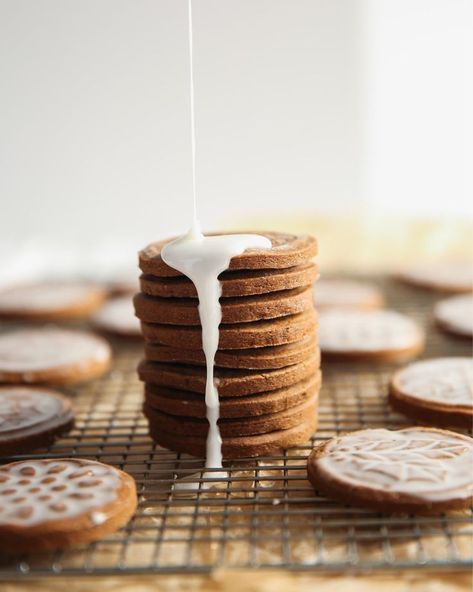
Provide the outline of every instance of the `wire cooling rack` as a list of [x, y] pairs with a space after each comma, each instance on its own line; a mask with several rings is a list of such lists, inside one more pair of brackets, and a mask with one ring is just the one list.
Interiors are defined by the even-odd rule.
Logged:
[[[409, 423], [399, 415], [392, 413], [386, 401], [387, 387], [394, 366], [323, 363], [324, 380], [319, 411], [319, 428], [312, 442], [278, 455], [240, 461], [229, 465], [229, 479], [216, 481], [212, 490], [202, 486], [212, 478], [203, 476], [203, 461], [153, 446], [147, 434], [147, 425], [141, 412], [142, 388], [134, 371], [141, 354], [141, 346], [114, 345], [116, 352], [113, 370], [107, 377], [70, 392], [77, 415], [76, 429], [49, 448], [36, 454], [3, 458], [2, 462], [31, 458], [75, 456], [96, 459], [124, 469], [136, 479], [140, 499], [138, 510], [128, 525], [116, 534], [86, 546], [52, 553], [0, 558], [0, 577], [70, 574], [208, 572], [215, 568], [282, 568], [296, 570], [347, 570], [409, 568], [465, 569], [472, 564], [472, 512], [460, 512], [424, 517], [406, 515], [392, 516], [342, 505], [314, 493], [306, 478], [306, 458], [314, 443], [345, 432], [367, 427], [399, 428]], [[441, 355], [471, 355], [470, 343], [444, 335], [433, 326], [431, 312], [436, 296], [384, 279], [370, 278], [382, 287], [390, 306], [409, 314], [427, 328], [428, 336], [425, 357]], [[192, 483], [193, 490], [176, 490], [176, 483], [183, 478]]]

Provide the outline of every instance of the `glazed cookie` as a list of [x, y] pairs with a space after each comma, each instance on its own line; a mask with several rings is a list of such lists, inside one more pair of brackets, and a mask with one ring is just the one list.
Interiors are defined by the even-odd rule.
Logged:
[[447, 425], [469, 428], [473, 426], [473, 361], [469, 358], [452, 357], [419, 361], [409, 365], [395, 373], [390, 384], [389, 401], [393, 408], [419, 422], [426, 422], [441, 425]]
[[436, 304], [434, 311], [434, 318], [439, 327], [445, 331], [452, 334], [464, 337], [473, 337], [473, 296], [469, 295], [459, 295], [443, 300]]
[[[311, 414], [311, 416], [296, 426], [285, 430], [281, 430], [250, 436], [241, 436], [222, 438], [222, 454], [227, 459], [240, 459], [250, 457], [264, 456], [280, 453], [284, 450], [307, 442], [316, 429], [317, 423], [317, 414]], [[171, 432], [167, 432], [158, 427], [150, 425], [150, 435], [157, 444], [175, 451], [181, 452], [200, 457], [205, 457], [206, 451], [206, 437], [192, 435], [182, 436]]]
[[18, 285], [0, 291], [0, 318], [11, 319], [18, 319], [32, 321], [48, 321], [84, 318], [96, 311], [104, 302], [106, 295], [105, 290], [95, 285], [78, 283], [65, 283], [52, 282], [27, 285]]
[[358, 431], [323, 442], [314, 449], [308, 459], [308, 477], [315, 489], [344, 503], [363, 506], [384, 512], [406, 512], [429, 513], [468, 508], [473, 500], [473, 476], [471, 470], [473, 462], [473, 440], [466, 436], [439, 429], [418, 427], [394, 431], [383, 429], [370, 429]]
[[70, 402], [63, 396], [52, 390], [22, 386], [0, 387], [0, 455], [18, 454], [47, 446], [62, 434], [69, 431], [74, 426], [74, 416]]
[[[312, 307], [312, 288], [308, 287], [256, 296], [250, 296], [243, 298], [228, 298], [221, 302], [222, 316], [222, 322], [228, 324], [248, 322], [265, 319], [270, 319], [299, 313], [308, 310]], [[200, 325], [200, 319], [197, 304], [197, 300], [180, 298], [157, 298], [138, 293], [134, 298], [136, 316], [142, 321], [149, 323], [180, 325]]]
[[[318, 370], [313, 376], [298, 382], [291, 386], [257, 394], [239, 397], [228, 397], [220, 399], [220, 417], [251, 417], [284, 411], [301, 403], [319, 392], [321, 383], [321, 374]], [[162, 411], [171, 415], [205, 418], [207, 409], [203, 395], [187, 391], [181, 391], [174, 389], [147, 384], [145, 388], [145, 400], [148, 406]]]
[[[214, 373], [220, 397], [242, 396], [281, 388], [292, 385], [313, 375], [319, 368], [319, 356], [315, 355], [300, 363], [280, 369], [260, 371], [225, 369], [218, 368]], [[143, 382], [177, 389], [201, 393], [205, 393], [206, 369], [202, 367], [177, 365], [143, 361], [138, 368], [139, 377]]]
[[[287, 269], [224, 272], [219, 277], [222, 290], [222, 297], [237, 297], [248, 296], [304, 287], [312, 285], [317, 275], [316, 264], [308, 263]], [[140, 279], [140, 286], [143, 293], [151, 296], [197, 298], [197, 294], [194, 284], [184, 276], [161, 278], [143, 274]]]
[[422, 330], [416, 323], [406, 316], [394, 311], [385, 310], [363, 311], [339, 310], [329, 310], [320, 313], [318, 334], [319, 344], [323, 355], [347, 359], [372, 360], [384, 361], [402, 359], [415, 356], [422, 350], [424, 343], [424, 335]]
[[[316, 316], [313, 310], [308, 310], [301, 313], [269, 320], [256, 321], [249, 323], [240, 323], [228, 325], [219, 325], [219, 350], [229, 350], [276, 346], [292, 343], [311, 335], [315, 335], [316, 327]], [[201, 326], [176, 326], [141, 322], [141, 328], [145, 341], [182, 348], [198, 350], [202, 349]]]
[[[307, 358], [316, 354], [317, 347], [315, 335], [306, 337], [300, 341], [285, 345], [241, 350], [229, 350], [217, 351], [215, 358], [215, 367], [250, 369], [273, 369], [288, 366], [302, 362]], [[203, 350], [194, 350], [147, 343], [145, 347], [145, 355], [147, 360], [161, 362], [204, 366], [206, 362]]]
[[[241, 255], [231, 258], [229, 270], [274, 269], [281, 269], [298, 266], [305, 263], [317, 254], [317, 243], [313, 237], [306, 235], [295, 236], [291, 234], [272, 232], [257, 232], [251, 231], [251, 234], [256, 234], [269, 238], [272, 243], [272, 249], [248, 249]], [[139, 253], [139, 265], [143, 273], [161, 277], [169, 277], [182, 275], [164, 263], [161, 257], [161, 251], [165, 244], [175, 239], [168, 240], [152, 243]], [[220, 234], [234, 234], [232, 233], [216, 233]]]
[[134, 313], [132, 295], [115, 298], [106, 302], [102, 308], [93, 316], [92, 323], [96, 329], [109, 335], [124, 338], [137, 339], [142, 338], [140, 324]]
[[56, 328], [45, 327], [36, 329], [21, 329], [0, 335], [0, 382], [9, 383], [21, 383], [65, 385], [70, 385], [99, 377], [110, 368], [111, 354], [109, 345], [103, 339], [87, 333]]
[[127, 522], [135, 511], [137, 500], [134, 480], [127, 474], [111, 466], [94, 461], [78, 459], [49, 459], [20, 461], [0, 467], [0, 551], [11, 554], [58, 549], [66, 546], [82, 544], [101, 538], [117, 530]]
[[436, 263], [420, 265], [406, 270], [398, 274], [399, 279], [411, 285], [435, 291], [439, 291], [453, 293], [464, 293], [473, 291], [473, 264], [470, 262], [439, 262]]
[[331, 308], [356, 309], [376, 309], [383, 308], [384, 304], [384, 297], [378, 288], [372, 284], [349, 280], [337, 279], [319, 279], [316, 283], [314, 289], [314, 295], [316, 308], [320, 310]]

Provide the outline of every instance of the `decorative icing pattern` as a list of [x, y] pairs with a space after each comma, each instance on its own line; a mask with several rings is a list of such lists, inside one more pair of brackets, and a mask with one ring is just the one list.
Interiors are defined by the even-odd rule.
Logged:
[[357, 352], [366, 352], [402, 349], [413, 347], [423, 339], [422, 331], [411, 319], [394, 311], [383, 310], [365, 311], [343, 310], [327, 310], [319, 313], [319, 323], [318, 336], [320, 348], [327, 352], [344, 352], [348, 351]]
[[440, 301], [435, 307], [434, 313], [436, 320], [448, 328], [457, 333], [464, 335], [473, 335], [473, 295], [459, 295]]
[[440, 263], [426, 264], [406, 270], [401, 274], [403, 278], [414, 282], [432, 286], [444, 287], [461, 290], [467, 290], [472, 288], [473, 282], [473, 266], [467, 262], [454, 262], [444, 263]]
[[383, 298], [380, 292], [375, 286], [365, 283], [354, 281], [331, 279], [321, 279], [316, 282], [314, 289], [316, 307], [320, 309], [332, 307], [362, 308], [368, 305], [375, 306], [382, 303]]
[[71, 364], [86, 363], [90, 361], [106, 361], [110, 356], [110, 348], [105, 341], [93, 335], [86, 333], [55, 328], [39, 328], [13, 331], [0, 336], [0, 371], [22, 372], [55, 368]]
[[395, 387], [402, 393], [416, 399], [451, 405], [473, 406], [473, 361], [468, 358], [438, 358], [440, 359], [427, 360], [414, 363], [408, 366], [396, 374], [393, 382]]
[[31, 526], [51, 520], [68, 519], [95, 510], [94, 514], [101, 514], [104, 505], [116, 499], [120, 481], [118, 471], [110, 466], [86, 460], [63, 459], [65, 460], [39, 460], [25, 461], [0, 467], [0, 524], [17, 524], [23, 526]]
[[80, 303], [91, 295], [97, 292], [97, 288], [86, 284], [68, 283], [60, 283], [50, 282], [52, 283], [14, 286], [0, 292], [0, 310], [17, 311], [49, 312]]
[[407, 494], [429, 501], [447, 500], [456, 497], [464, 498], [473, 494], [473, 439], [442, 430], [434, 431], [418, 428], [412, 428], [404, 430], [394, 431], [383, 429], [364, 430], [336, 438], [325, 447], [323, 456], [315, 461], [321, 470], [331, 478], [357, 487], [361, 486], [376, 490], [392, 493]]
[[38, 424], [46, 422], [60, 413], [62, 406], [60, 399], [46, 391], [30, 390], [26, 388], [19, 387], [0, 390], [0, 437], [4, 434], [10, 432], [31, 427]]
[[109, 301], [95, 314], [93, 318], [96, 325], [106, 330], [114, 331], [127, 334], [141, 335], [140, 324], [134, 313], [133, 303], [131, 296], [125, 296], [113, 299]]

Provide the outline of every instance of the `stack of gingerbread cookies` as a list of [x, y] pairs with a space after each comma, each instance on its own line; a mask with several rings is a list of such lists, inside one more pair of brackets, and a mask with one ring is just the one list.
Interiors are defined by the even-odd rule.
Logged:
[[[271, 453], [306, 441], [316, 428], [318, 394], [321, 382], [320, 355], [316, 339], [316, 316], [313, 304], [312, 289], [318, 271], [312, 260], [316, 253], [316, 241], [312, 237], [263, 232], [272, 242], [272, 248], [265, 250], [248, 250], [231, 260], [229, 269], [220, 276], [222, 319], [219, 335], [219, 347], [215, 361], [215, 376], [220, 398], [220, 415], [219, 424], [225, 458], [238, 458]], [[144, 410], [149, 423], [150, 434], [157, 443], [170, 449], [204, 456], [208, 426], [204, 396], [206, 375], [196, 289], [190, 280], [164, 263], [159, 253], [168, 240], [152, 244], [140, 252], [141, 290], [134, 298], [136, 315], [140, 320], [145, 343], [145, 358], [139, 366], [139, 377], [145, 384]]]

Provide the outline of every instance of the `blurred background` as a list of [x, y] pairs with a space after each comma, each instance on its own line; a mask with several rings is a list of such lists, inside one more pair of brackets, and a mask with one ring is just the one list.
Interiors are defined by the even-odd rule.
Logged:
[[[321, 267], [362, 271], [387, 270], [415, 260], [471, 257], [472, 209], [471, 159], [472, 155], [472, 1], [457, 0], [194, 0], [194, 55], [199, 215], [204, 229], [263, 228], [312, 232], [319, 238]], [[191, 217], [191, 182], [187, 5], [186, 0], [0, 0], [0, 229], [1, 283], [33, 274], [136, 274], [136, 251], [148, 242], [186, 231]]]

